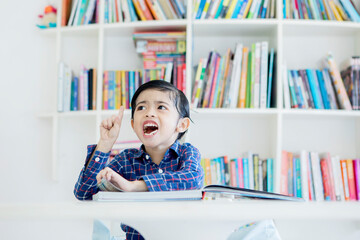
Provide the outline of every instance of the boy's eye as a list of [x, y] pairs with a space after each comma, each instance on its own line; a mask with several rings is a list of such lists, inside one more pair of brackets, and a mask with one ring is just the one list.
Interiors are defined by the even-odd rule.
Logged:
[[161, 105], [157, 108], [159, 109], [164, 110], [167, 108], [165, 106]]
[[143, 106], [138, 106], [136, 110], [142, 110], [146, 108]]

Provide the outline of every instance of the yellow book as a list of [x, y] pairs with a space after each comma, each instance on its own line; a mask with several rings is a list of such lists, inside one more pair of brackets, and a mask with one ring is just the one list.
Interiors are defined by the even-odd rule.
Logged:
[[229, 9], [225, 17], [226, 19], [230, 19], [233, 13], [237, 3], [237, 1], [241, 1], [239, 0], [232, 0], [231, 4], [230, 5]]
[[209, 161], [212, 161], [208, 158], [206, 158], [205, 161], [205, 181], [206, 185], [208, 185], [212, 184], [211, 178], [212, 180], [211, 171], [211, 162]]
[[122, 104], [120, 105], [124, 106], [125, 109], [126, 107], [126, 100], [127, 102], [126, 93], [126, 73], [125, 71], [121, 71], [121, 100]]
[[115, 71], [115, 87], [116, 85], [115, 90], [115, 109], [120, 109], [121, 103], [121, 72], [119, 71]]
[[336, 19], [336, 20], [340, 21], [344, 21], [343, 20], [338, 11], [334, 2], [332, 1], [329, 2], [330, 6], [330, 7], [333, 12]]
[[205, 17], [209, 8], [211, 1], [210, 0], [206, 0], [206, 2], [202, 13], [200, 18], [203, 19], [205, 19]]
[[337, 4], [335, 4], [336, 8], [338, 11], [343, 20], [349, 20], [347, 16], [342, 7]]
[[249, 50], [248, 47], [244, 47], [243, 50], [243, 56], [242, 69], [240, 81], [239, 96], [238, 104], [238, 108], [245, 108], [246, 92], [247, 71], [248, 65], [248, 54]]
[[140, 4], [138, 0], [132, 0], [132, 1], [134, 5], [134, 7], [138, 16], [139, 16], [142, 21], [146, 21], [147, 20], [142, 10], [141, 9]]
[[239, 18], [241, 18], [245, 19], [247, 16], [250, 8], [252, 4], [253, 0], [249, 0], [245, 9], [244, 12], [243, 16], [239, 16]]

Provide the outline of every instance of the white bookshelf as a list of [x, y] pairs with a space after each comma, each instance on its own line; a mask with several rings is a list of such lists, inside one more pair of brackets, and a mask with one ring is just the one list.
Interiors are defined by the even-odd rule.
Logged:
[[[180, 20], [104, 24], [101, 16], [99, 24], [74, 27], [61, 27], [41, 31], [48, 42], [48, 54], [44, 63], [43, 88], [41, 94], [44, 103], [39, 109], [37, 116], [52, 121], [53, 132], [49, 145], [52, 149], [52, 175], [54, 180], [59, 180], [59, 165], [69, 156], [78, 167], [85, 159], [84, 150], [87, 144], [96, 143], [99, 138], [99, 124], [105, 118], [118, 111], [101, 110], [102, 88], [102, 71], [107, 70], [134, 70], [141, 69], [142, 63], [140, 56], [136, 54], [132, 36], [133, 31], [168, 30], [185, 30], [187, 34], [187, 96], [190, 97], [195, 65], [214, 48], [223, 56], [228, 48], [234, 50], [236, 42], [242, 42], [246, 47], [257, 41], [269, 41], [269, 48], [274, 47], [277, 53], [276, 109], [194, 109], [191, 113], [194, 123], [191, 127], [186, 140], [198, 147], [203, 157], [214, 157], [224, 155], [231, 157], [241, 157], [244, 153], [251, 151], [263, 157], [275, 158], [275, 190], [279, 191], [279, 175], [281, 151], [285, 150], [298, 152], [302, 150], [326, 152], [346, 158], [360, 158], [360, 112], [339, 110], [301, 110], [283, 109], [281, 70], [281, 63], [286, 62], [289, 68], [322, 68], [320, 60], [324, 58], [329, 50], [333, 53], [338, 66], [349, 57], [360, 53], [360, 23], [331, 21], [299, 20], [282, 20], [282, 1], [278, 1], [276, 19], [234, 20], [194, 20], [190, 18], [192, 1], [188, 0], [188, 19]], [[57, 90], [57, 66], [59, 61], [64, 61], [77, 76], [82, 63], [88, 68], [96, 68], [98, 81], [97, 92], [97, 110], [60, 113], [56, 112]], [[126, 110], [120, 138], [137, 138], [130, 127], [130, 110]], [[72, 155], [65, 153], [71, 148]]]

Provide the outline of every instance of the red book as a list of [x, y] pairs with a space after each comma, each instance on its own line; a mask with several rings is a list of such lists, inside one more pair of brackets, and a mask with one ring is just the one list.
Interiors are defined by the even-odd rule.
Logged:
[[182, 86], [183, 85], [182, 80], [183, 82], [182, 73], [182, 64], [179, 64], [177, 67], [177, 88], [182, 91], [183, 91]]
[[244, 188], [244, 177], [243, 166], [243, 162], [242, 158], [238, 158], [237, 160], [238, 164], [238, 172], [239, 186], [237, 187]]
[[62, 0], [62, 11], [61, 22], [61, 26], [66, 26], [70, 16], [72, 3], [72, 0]]
[[360, 159], [354, 159], [353, 161], [354, 173], [355, 179], [356, 193], [356, 197], [359, 202], [360, 198]]
[[324, 190], [324, 198], [326, 201], [330, 201], [331, 200], [330, 193], [330, 183], [329, 172], [328, 163], [326, 159], [321, 159], [320, 162], [321, 171], [322, 175], [322, 179]]
[[182, 90], [186, 96], [186, 63], [183, 63], [182, 66], [182, 84], [183, 82]]
[[352, 159], [347, 159], [347, 165], [346, 163], [348, 178], [349, 190], [349, 194], [350, 200], [356, 200], [356, 192], [355, 181], [354, 172], [353, 163]]

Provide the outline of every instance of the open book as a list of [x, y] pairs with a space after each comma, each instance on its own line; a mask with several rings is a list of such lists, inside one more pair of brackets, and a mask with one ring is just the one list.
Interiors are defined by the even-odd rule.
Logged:
[[103, 178], [101, 182], [98, 186], [101, 191], [100, 191], [92, 197], [94, 201], [167, 201], [190, 200], [201, 200], [208, 197], [215, 198], [231, 197], [235, 199], [258, 199], [277, 200], [300, 201], [305, 201], [301, 198], [284, 195], [262, 191], [219, 185], [208, 185], [199, 190], [168, 191], [150, 192], [125, 192], [115, 186]]

